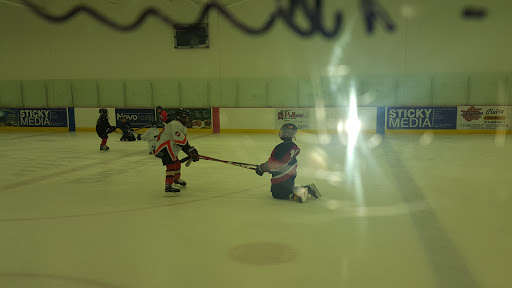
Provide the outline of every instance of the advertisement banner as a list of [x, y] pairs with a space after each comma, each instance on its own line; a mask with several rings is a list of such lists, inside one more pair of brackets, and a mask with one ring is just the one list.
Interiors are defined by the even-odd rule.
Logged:
[[387, 107], [386, 120], [386, 129], [457, 129], [457, 107]]
[[18, 108], [19, 118], [19, 123], [21, 127], [67, 127], [68, 121], [67, 108]]
[[283, 124], [288, 123], [292, 123], [296, 125], [298, 129], [310, 129], [309, 114], [309, 108], [275, 108], [275, 128], [279, 130]]
[[131, 128], [139, 128], [149, 126], [151, 122], [155, 120], [155, 109], [119, 109], [115, 108], [116, 122], [116, 126], [120, 126], [123, 117], [126, 117], [129, 123]]
[[459, 106], [458, 109], [457, 129], [466, 130], [510, 130], [511, 126], [512, 106]]
[[18, 109], [16, 108], [0, 108], [0, 127], [5, 126], [17, 127], [19, 124]]
[[[211, 108], [182, 108], [190, 112], [190, 119], [191, 123], [186, 128], [199, 129], [212, 129], [212, 115]], [[177, 108], [164, 108], [165, 112], [166, 110], [171, 118], [174, 119]]]

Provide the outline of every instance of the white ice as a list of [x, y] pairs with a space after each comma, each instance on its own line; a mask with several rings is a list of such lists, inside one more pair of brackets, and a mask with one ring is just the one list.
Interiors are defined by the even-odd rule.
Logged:
[[[100, 139], [93, 133], [10, 133], [0, 133], [0, 287], [255, 287], [291, 287], [295, 288], [330, 287], [456, 288], [479, 287], [499, 288], [512, 287], [512, 210], [511, 137], [500, 135], [387, 135], [381, 139], [372, 135], [361, 135], [351, 155], [336, 135], [298, 134], [296, 143], [301, 147], [296, 185], [315, 183], [325, 197], [302, 203], [272, 199], [270, 192], [270, 176], [260, 177], [250, 170], [221, 163], [202, 160], [182, 169], [182, 178], [189, 183], [178, 198], [164, 197], [164, 168], [158, 158], [146, 154], [146, 142], [120, 143], [116, 134], [111, 134], [109, 141], [110, 151], [99, 151]], [[247, 134], [190, 134], [190, 141], [202, 155], [228, 160], [259, 164], [267, 159], [272, 149], [279, 141], [277, 135]]]

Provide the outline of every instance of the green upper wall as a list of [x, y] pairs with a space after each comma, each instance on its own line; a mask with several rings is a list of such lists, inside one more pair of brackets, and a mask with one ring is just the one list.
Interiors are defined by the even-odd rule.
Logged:
[[309, 78], [257, 78], [203, 79], [89, 80], [91, 79], [57, 80], [0, 80], [0, 107], [154, 107], [158, 105], [170, 107], [329, 107], [348, 106], [349, 93], [354, 92], [359, 106], [383, 106], [406, 105], [420, 106], [433, 105], [512, 105], [511, 74], [503, 73], [446, 73], [431, 75], [411, 75], [399, 77], [385, 76], [363, 76], [355, 77], [348, 81], [348, 77], [336, 78], [329, 77]]
[[[490, 0], [484, 1], [490, 15], [483, 21], [468, 21], [460, 17], [462, 8], [474, 2], [467, 0], [385, 0], [379, 1], [397, 23], [397, 31], [389, 34], [378, 22], [376, 34], [366, 35], [358, 1], [325, 0], [324, 25], [331, 27], [334, 9], [344, 12], [344, 27], [338, 39], [327, 40], [317, 35], [310, 38], [300, 38], [280, 21], [270, 32], [261, 36], [249, 36], [241, 32], [216, 13], [209, 18], [210, 49], [173, 49], [173, 29], [152, 18], [135, 32], [123, 33], [110, 30], [84, 14], [65, 24], [48, 24], [24, 8], [0, 2], [0, 106], [72, 106], [151, 107], [158, 104], [181, 106], [261, 107], [286, 106], [346, 105], [348, 97], [348, 82], [353, 81], [360, 105], [443, 105], [466, 104], [509, 104], [509, 75], [512, 71], [512, 58], [509, 52], [512, 40], [508, 35], [511, 24], [512, 1]], [[154, 0], [150, 3], [145, 1], [118, 1], [117, 5], [106, 1], [86, 1], [103, 13], [120, 22], [130, 22], [147, 5], [155, 6], [179, 21], [193, 21], [201, 8], [190, 1]], [[229, 8], [238, 19], [253, 26], [260, 26], [275, 8], [276, 0], [248, 0]], [[71, 8], [75, 1], [40, 0], [48, 11], [59, 14]], [[305, 24], [300, 14], [296, 21]]]

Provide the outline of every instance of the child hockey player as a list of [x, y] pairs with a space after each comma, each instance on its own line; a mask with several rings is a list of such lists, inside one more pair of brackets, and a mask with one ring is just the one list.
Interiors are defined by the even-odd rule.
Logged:
[[297, 163], [296, 156], [300, 153], [300, 149], [293, 141], [297, 132], [297, 126], [291, 123], [287, 123], [280, 128], [279, 137], [283, 142], [277, 145], [272, 152], [270, 157], [267, 162], [260, 164], [256, 169], [256, 174], [261, 176], [266, 172], [272, 174], [271, 185], [271, 192], [274, 199], [285, 199], [294, 200], [302, 203], [306, 201], [308, 197], [313, 197], [318, 198], [322, 196], [314, 184], [310, 184], [305, 186], [295, 186], [294, 182], [296, 177]]
[[99, 111], [100, 115], [97, 121], [96, 130], [97, 134], [102, 140], [100, 146], [100, 151], [103, 150], [109, 150], [109, 148], [106, 144], [108, 139], [108, 134], [113, 132], [117, 129], [116, 128], [115, 126], [111, 126], [108, 119], [109, 119], [108, 114], [108, 110], [104, 108], [100, 108]]
[[157, 138], [157, 147], [155, 151], [155, 156], [162, 159], [162, 162], [166, 169], [165, 192], [166, 196], [175, 196], [179, 195], [180, 190], [172, 186], [172, 184], [176, 184], [182, 187], [186, 187], [186, 182], [182, 180], [180, 171], [181, 167], [181, 163], [178, 154], [180, 150], [186, 153], [194, 162], [199, 161], [199, 155], [197, 150], [189, 144], [187, 137], [187, 130], [186, 126], [189, 121], [189, 112], [181, 108], [176, 111], [175, 120], [170, 121], [169, 117], [165, 125]]
[[119, 127], [122, 130], [123, 134], [121, 138], [119, 139], [122, 141], [135, 141], [136, 139], [132, 132], [134, 130], [130, 128], [130, 124], [126, 117], [124, 116], [121, 121], [122, 121]]
[[158, 122], [154, 121], [151, 124], [151, 128], [148, 129], [143, 135], [139, 134], [137, 137], [138, 140], [141, 140], [148, 141], [148, 146], [149, 154], [155, 154], [157, 137], [158, 137], [159, 131], [157, 128], [157, 123]]
[[165, 122], [166, 124], [168, 117], [167, 111], [163, 110], [162, 106], [157, 106], [156, 109], [157, 116], [156, 118], [157, 124], [157, 128], [163, 128]]

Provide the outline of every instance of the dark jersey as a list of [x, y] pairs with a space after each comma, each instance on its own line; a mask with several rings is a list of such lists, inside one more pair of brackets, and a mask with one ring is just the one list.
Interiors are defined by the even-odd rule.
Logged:
[[271, 184], [276, 184], [281, 183], [296, 176], [297, 165], [297, 161], [296, 157], [300, 152], [299, 147], [292, 141], [286, 141], [277, 145], [272, 152], [271, 156], [265, 164], [265, 170], [272, 174]]
[[103, 115], [98, 118], [96, 128], [97, 135], [101, 138], [103, 138], [107, 137], [108, 134], [110, 129], [111, 129], [111, 126], [108, 119], [108, 116], [103, 116]]
[[129, 134], [130, 134], [131, 128], [130, 130], [130, 125], [129, 121], [125, 121], [127, 122], [122, 122], [119, 124], [119, 128], [124, 132], [122, 133]]

